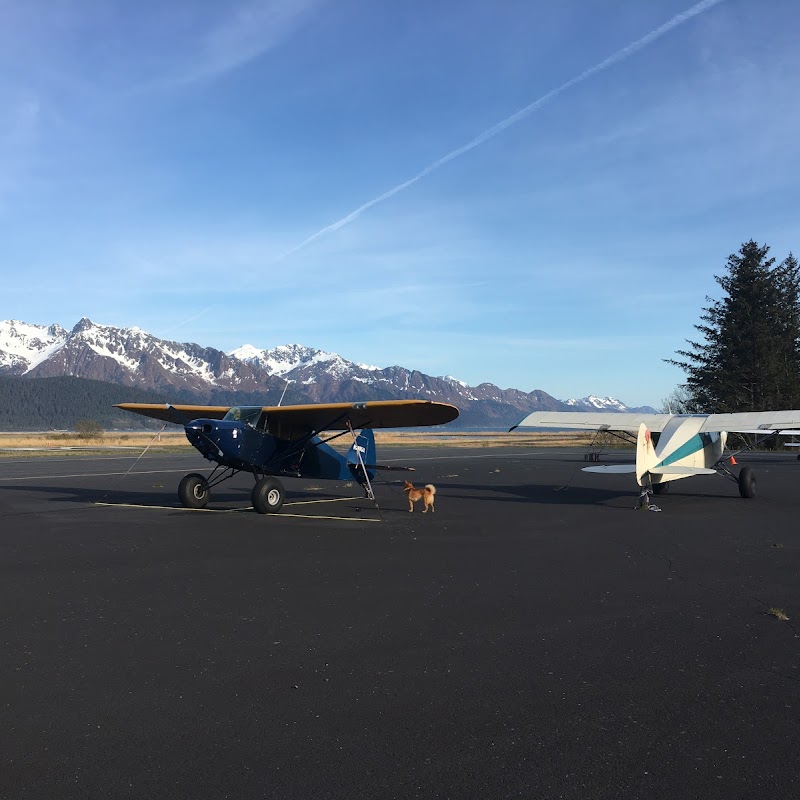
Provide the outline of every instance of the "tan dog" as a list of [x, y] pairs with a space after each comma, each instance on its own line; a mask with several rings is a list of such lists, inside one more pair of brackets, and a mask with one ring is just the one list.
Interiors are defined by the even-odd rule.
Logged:
[[422, 499], [424, 504], [424, 508], [422, 513], [426, 513], [430, 507], [431, 512], [435, 512], [434, 503], [436, 489], [434, 485], [428, 484], [422, 489], [415, 488], [411, 482], [405, 481], [404, 491], [407, 495], [409, 503], [409, 512], [413, 512], [413, 503]]

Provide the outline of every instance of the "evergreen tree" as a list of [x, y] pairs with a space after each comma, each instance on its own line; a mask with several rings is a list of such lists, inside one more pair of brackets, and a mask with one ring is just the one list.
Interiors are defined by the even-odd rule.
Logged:
[[800, 273], [796, 259], [791, 255], [774, 270], [775, 258], [768, 258], [769, 248], [750, 240], [728, 258], [724, 276], [714, 276], [724, 293], [722, 299], [706, 298], [710, 305], [702, 310], [701, 323], [694, 327], [702, 334], [703, 341], [689, 341], [690, 349], [677, 351], [684, 360], [669, 360], [687, 374], [685, 387], [692, 398], [695, 407], [709, 413], [716, 413], [797, 407], [800, 396], [800, 298]]
[[780, 333], [779, 338], [780, 349], [778, 354], [781, 386], [782, 384], [785, 399], [783, 408], [800, 408], [800, 265], [791, 252], [775, 271], [776, 280], [780, 294], [780, 314], [777, 324]]

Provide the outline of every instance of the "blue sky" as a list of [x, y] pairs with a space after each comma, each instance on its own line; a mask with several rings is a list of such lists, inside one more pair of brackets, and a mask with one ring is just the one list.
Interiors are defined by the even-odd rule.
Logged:
[[385, 0], [248, 0], [214, 1], [0, 0], [0, 318], [71, 327], [82, 315], [104, 324], [140, 327], [157, 336], [230, 350], [247, 342], [261, 348], [296, 342], [383, 367], [397, 365], [530, 391], [538, 387], [560, 398], [609, 393], [631, 405], [658, 404], [684, 377], [664, 361], [684, 345], [729, 255], [750, 238], [769, 244], [779, 260], [800, 249], [799, 7], [795, 0], [563, 0], [557, 3], [528, 0]]

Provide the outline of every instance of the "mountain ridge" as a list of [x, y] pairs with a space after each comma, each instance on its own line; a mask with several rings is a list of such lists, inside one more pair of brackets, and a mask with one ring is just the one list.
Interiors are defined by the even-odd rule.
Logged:
[[70, 331], [57, 324], [46, 326], [11, 320], [0, 321], [0, 376], [34, 378], [71, 376], [164, 394], [168, 399], [178, 393], [196, 398], [197, 402], [210, 402], [214, 395], [237, 393], [263, 396], [265, 404], [276, 403], [281, 396], [288, 403], [321, 402], [351, 402], [384, 399], [422, 398], [451, 403], [461, 408], [460, 426], [478, 427], [512, 425], [526, 414], [536, 410], [653, 411], [650, 407], [630, 408], [614, 398], [587, 397], [562, 401], [537, 388], [531, 392], [501, 388], [487, 381], [474, 387], [452, 376], [430, 376], [418, 370], [395, 365], [385, 368], [349, 361], [335, 353], [299, 344], [280, 345], [267, 350], [247, 344], [228, 352], [194, 343], [159, 339], [137, 327], [123, 328], [97, 324], [85, 316]]

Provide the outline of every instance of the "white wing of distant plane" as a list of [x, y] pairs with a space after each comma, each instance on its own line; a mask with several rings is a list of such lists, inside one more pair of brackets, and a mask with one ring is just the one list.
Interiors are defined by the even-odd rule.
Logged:
[[764, 434], [776, 431], [785, 434], [791, 434], [792, 430], [800, 427], [800, 410], [779, 410], [777, 411], [750, 412], [719, 414], [708, 415], [699, 432], [730, 432]]
[[[512, 428], [545, 428], [623, 431], [636, 433], [642, 423], [652, 432], [661, 432], [674, 415], [664, 414], [617, 413], [611, 412], [532, 412]], [[765, 434], [776, 431], [786, 434], [794, 433], [793, 429], [800, 428], [800, 410], [781, 410], [773, 411], [702, 415], [685, 415], [706, 418], [697, 432], [729, 432]]]
[[668, 414], [614, 413], [615, 412], [532, 412], [511, 429], [532, 427], [541, 428], [604, 430], [638, 432], [640, 424], [644, 423], [648, 430], [660, 432], [672, 416]]

